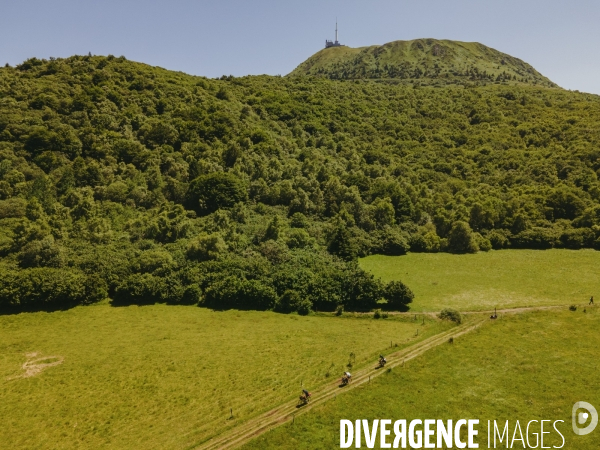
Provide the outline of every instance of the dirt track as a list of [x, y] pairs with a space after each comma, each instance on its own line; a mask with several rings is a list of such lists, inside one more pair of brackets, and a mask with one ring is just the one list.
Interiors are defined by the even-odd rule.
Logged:
[[298, 408], [296, 400], [285, 403], [219, 435], [197, 446], [191, 447], [199, 450], [230, 449], [238, 447], [267, 431], [293, 419], [292, 417], [305, 413], [314, 407], [336, 396], [368, 382], [388, 369], [401, 365], [405, 362], [418, 356], [432, 348], [448, 342], [450, 338], [456, 338], [477, 328], [488, 321], [487, 316], [470, 320], [468, 322], [417, 343], [387, 356], [388, 362], [385, 369], [375, 369], [376, 363], [355, 372], [351, 384], [343, 388], [339, 388], [339, 379], [313, 391], [311, 401], [308, 405]]
[[[566, 309], [571, 305], [551, 305], [549, 306], [541, 306], [519, 307], [490, 310], [483, 310], [461, 311], [461, 314], [468, 315], [487, 314], [491, 314], [495, 312], [498, 314], [509, 314], [525, 312], [558, 309]], [[401, 316], [403, 315], [408, 316], [426, 316], [437, 317], [440, 311], [425, 311], [423, 312], [386, 312], [390, 315]], [[356, 313], [354, 314], [371, 315], [374, 313]], [[588, 306], [586, 305], [576, 305], [578, 308]]]
[[[285, 403], [219, 435], [207, 441], [191, 448], [201, 450], [231, 449], [241, 446], [256, 437], [284, 423], [292, 420], [294, 416], [306, 413], [316, 406], [332, 398], [338, 394], [342, 394], [351, 390], [356, 387], [368, 382], [373, 378], [385, 372], [387, 368], [397, 367], [407, 361], [421, 355], [431, 348], [448, 342], [450, 338], [456, 338], [469, 332], [489, 321], [489, 316], [494, 310], [488, 311], [468, 311], [462, 313], [473, 316], [477, 316], [463, 324], [391, 354], [387, 357], [388, 363], [385, 369], [375, 369], [376, 363], [355, 372], [352, 383], [341, 390], [338, 379], [312, 392], [312, 400], [308, 405], [298, 408], [296, 400]], [[545, 306], [499, 309], [495, 312], [499, 314], [513, 314], [532, 311], [558, 309], [566, 309], [569, 305], [557, 305], [553, 306]], [[417, 315], [438, 315], [436, 312], [417, 313]], [[400, 314], [413, 315], [416, 313], [395, 313]]]

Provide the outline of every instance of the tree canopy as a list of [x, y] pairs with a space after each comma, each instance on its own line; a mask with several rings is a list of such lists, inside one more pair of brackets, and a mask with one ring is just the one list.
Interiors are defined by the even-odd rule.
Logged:
[[355, 258], [374, 253], [399, 255], [409, 251], [481, 251], [506, 248], [600, 248], [600, 97], [527, 83], [464, 77], [441, 87], [367, 80], [333, 80], [308, 76], [279, 77], [257, 76], [212, 80], [131, 62], [122, 57], [77, 56], [44, 60], [32, 58], [15, 67], [0, 69], [0, 306], [87, 303], [107, 296], [116, 302], [192, 303], [215, 307], [335, 310], [339, 306], [360, 310], [372, 308], [385, 294], [385, 286], [356, 267]]

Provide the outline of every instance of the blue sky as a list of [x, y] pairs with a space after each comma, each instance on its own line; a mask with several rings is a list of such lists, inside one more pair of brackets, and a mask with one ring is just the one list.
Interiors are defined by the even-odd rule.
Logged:
[[326, 38], [333, 39], [336, 15], [340, 26], [340, 42], [353, 47], [381, 44], [392, 41], [428, 37], [480, 42], [526, 61], [564, 88], [600, 94], [600, 2], [596, 0], [503, 0], [499, 1], [479, 0], [301, 0], [222, 0], [212, 1], [196, 0], [144, 1], [122, 0], [0, 0], [0, 63], [17, 64], [30, 57], [63, 57], [75, 54], [112, 54], [174, 70], [211, 77], [223, 75], [285, 74], [323, 46]]

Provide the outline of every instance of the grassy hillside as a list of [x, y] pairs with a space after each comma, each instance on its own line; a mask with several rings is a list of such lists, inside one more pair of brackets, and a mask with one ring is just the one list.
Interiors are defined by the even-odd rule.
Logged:
[[205, 79], [108, 56], [75, 56], [65, 59], [29, 60], [18, 66], [0, 69], [0, 309], [54, 309], [111, 298], [115, 305], [152, 303], [199, 304], [218, 309], [274, 309], [278, 311], [371, 310], [385, 293], [383, 284], [356, 265], [356, 257], [372, 254], [400, 255], [408, 252], [472, 252], [506, 248], [600, 248], [600, 100], [597, 96], [522, 84], [439, 88], [380, 84], [368, 80], [342, 81], [305, 77], [257, 77]]
[[506, 250], [464, 255], [410, 253], [406, 256], [396, 257], [377, 255], [370, 256], [360, 261], [361, 267], [385, 281], [402, 280], [410, 286], [416, 295], [411, 307], [412, 311], [438, 311], [447, 307], [463, 311], [548, 305], [586, 304], [591, 296], [599, 292], [597, 269], [600, 265], [600, 253], [595, 251], [573, 251], [556, 249], [546, 251], [524, 250]]
[[[526, 424], [531, 420], [564, 420], [556, 425], [565, 437], [565, 450], [584, 450], [597, 448], [598, 430], [586, 436], [576, 436], [571, 430], [571, 412], [573, 403], [584, 400], [596, 405], [600, 403], [598, 391], [590, 388], [590, 381], [596, 377], [598, 367], [596, 355], [600, 339], [597, 329], [600, 324], [600, 312], [596, 309], [583, 312], [539, 312], [506, 317], [454, 341], [453, 345], [448, 344], [435, 348], [418, 359], [407, 362], [404, 368], [397, 367], [367, 385], [319, 406], [305, 415], [296, 418], [293, 425], [289, 423], [264, 435], [242, 448], [247, 449], [294, 449], [339, 448], [340, 420], [372, 419], [433, 419], [456, 420], [464, 418], [480, 420], [478, 441], [481, 448], [487, 448], [487, 420], [497, 420], [500, 427], [508, 420], [511, 440], [517, 419], [525, 432]], [[544, 446], [562, 446], [562, 440], [552, 428], [552, 423], [546, 422], [553, 434], [544, 435]], [[535, 422], [530, 426], [530, 433], [541, 431]], [[531, 445], [535, 445], [536, 435], [530, 434]], [[505, 444], [498, 444], [497, 448], [506, 448]], [[375, 448], [380, 448], [378, 436]], [[522, 444], [515, 441], [514, 448]]]
[[[127, 449], [184, 449], [298, 395], [302, 385], [311, 389], [339, 377], [350, 358], [356, 368], [374, 360], [393, 341], [401, 347], [444, 329], [447, 325], [428, 321], [426, 325], [397, 318], [376, 321], [372, 318], [286, 316], [267, 312], [212, 312], [202, 308], [154, 306], [113, 308], [103, 304], [51, 314], [39, 313], [0, 316], [0, 440], [3, 448], [84, 449], [110, 448]], [[48, 367], [36, 376], [24, 379], [22, 365], [28, 361], [44, 364], [60, 360], [62, 364]], [[414, 337], [417, 326], [420, 330], [418, 338]], [[229, 419], [232, 407], [235, 418]]]
[[346, 46], [323, 49], [298, 66], [289, 76], [299, 76], [306, 75], [336, 79], [366, 79], [389, 80], [439, 86], [470, 83], [483, 84], [527, 84], [553, 87], [557, 86], [525, 62], [479, 43], [429, 39], [419, 39], [408, 41], [395, 41], [379, 46], [352, 48]]

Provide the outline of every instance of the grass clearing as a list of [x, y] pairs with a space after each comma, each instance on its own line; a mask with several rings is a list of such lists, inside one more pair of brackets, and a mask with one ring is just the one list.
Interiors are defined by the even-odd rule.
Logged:
[[413, 290], [415, 298], [410, 311], [436, 311], [448, 307], [464, 311], [548, 305], [583, 304], [595, 293], [600, 297], [598, 271], [600, 264], [600, 252], [593, 250], [554, 250], [503, 250], [461, 255], [442, 253], [429, 254], [423, 253], [410, 253], [404, 256], [394, 257], [378, 255], [370, 256], [360, 260], [361, 267], [386, 281], [401, 280]]
[[[341, 374], [351, 352], [355, 354], [355, 368], [374, 361], [380, 351], [387, 351], [391, 342], [402, 347], [447, 329], [448, 325], [432, 320], [414, 322], [407, 317], [383, 319], [323, 316], [282, 315], [270, 312], [235, 311], [217, 312], [195, 307], [154, 306], [113, 308], [103, 304], [50, 313], [28, 313], [0, 316], [0, 440], [3, 448], [83, 449], [108, 447], [121, 449], [186, 448], [298, 395], [302, 384], [310, 389], [322, 384]], [[228, 420], [232, 407], [234, 419]]]
[[[374, 419], [448, 419], [475, 418], [480, 420], [480, 448], [487, 448], [487, 420], [509, 421], [511, 437], [516, 420], [526, 423], [531, 420], [565, 420], [559, 427], [566, 440], [565, 449], [598, 449], [598, 430], [587, 436], [576, 437], [571, 429], [571, 408], [576, 401], [586, 401], [597, 407], [600, 403], [600, 392], [595, 388], [600, 367], [598, 348], [600, 344], [600, 308], [587, 308], [587, 313], [564, 311], [541, 311], [505, 316], [455, 340], [453, 345], [448, 344], [437, 347], [402, 367], [397, 367], [370, 383], [317, 407], [305, 415], [297, 417], [294, 424], [288, 423], [250, 442], [244, 449], [296, 449], [339, 448], [339, 420]], [[561, 446], [561, 438], [555, 432], [545, 438], [544, 446]], [[520, 448], [521, 443], [517, 441], [514, 448]]]

